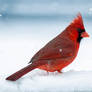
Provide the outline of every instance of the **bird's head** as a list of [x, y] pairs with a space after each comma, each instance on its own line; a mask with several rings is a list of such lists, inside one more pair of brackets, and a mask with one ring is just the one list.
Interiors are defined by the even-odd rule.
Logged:
[[84, 26], [81, 14], [79, 12], [77, 16], [66, 29], [69, 33], [70, 34], [70, 38], [73, 40], [78, 40], [76, 41], [80, 43], [81, 39], [85, 37], [89, 37], [88, 33], [86, 32]]

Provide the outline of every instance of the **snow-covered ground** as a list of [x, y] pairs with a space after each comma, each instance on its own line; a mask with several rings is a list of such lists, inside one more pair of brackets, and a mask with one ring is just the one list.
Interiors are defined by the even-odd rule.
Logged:
[[62, 73], [63, 74], [53, 73], [54, 74], [50, 73], [49, 75], [45, 72], [38, 70], [34, 70], [36, 71], [33, 71], [26, 76], [22, 78], [15, 82], [5, 81], [4, 78], [1, 78], [0, 81], [0, 91], [3, 92], [92, 92], [92, 71], [70, 71]]

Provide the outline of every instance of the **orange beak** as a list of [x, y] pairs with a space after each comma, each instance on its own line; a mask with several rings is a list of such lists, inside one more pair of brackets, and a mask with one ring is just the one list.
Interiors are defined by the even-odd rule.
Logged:
[[89, 37], [89, 34], [87, 32], [83, 32], [81, 35], [81, 37]]

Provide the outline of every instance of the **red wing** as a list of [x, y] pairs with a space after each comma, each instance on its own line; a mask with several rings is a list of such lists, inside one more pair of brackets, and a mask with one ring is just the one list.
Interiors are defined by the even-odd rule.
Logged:
[[48, 60], [53, 59], [64, 58], [69, 57], [69, 54], [73, 52], [74, 48], [73, 50], [74, 46], [75, 45], [70, 43], [72, 42], [68, 41], [64, 41], [64, 38], [62, 42], [62, 39], [55, 39], [57, 40], [53, 40], [49, 43], [43, 48], [34, 55], [34, 56], [29, 63], [40, 60]]

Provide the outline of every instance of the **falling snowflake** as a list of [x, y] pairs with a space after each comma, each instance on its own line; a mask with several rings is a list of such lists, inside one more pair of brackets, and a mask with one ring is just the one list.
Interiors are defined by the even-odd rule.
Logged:
[[62, 52], [62, 49], [59, 49], [60, 52]]
[[0, 18], [2, 15], [3, 14], [0, 14]]

